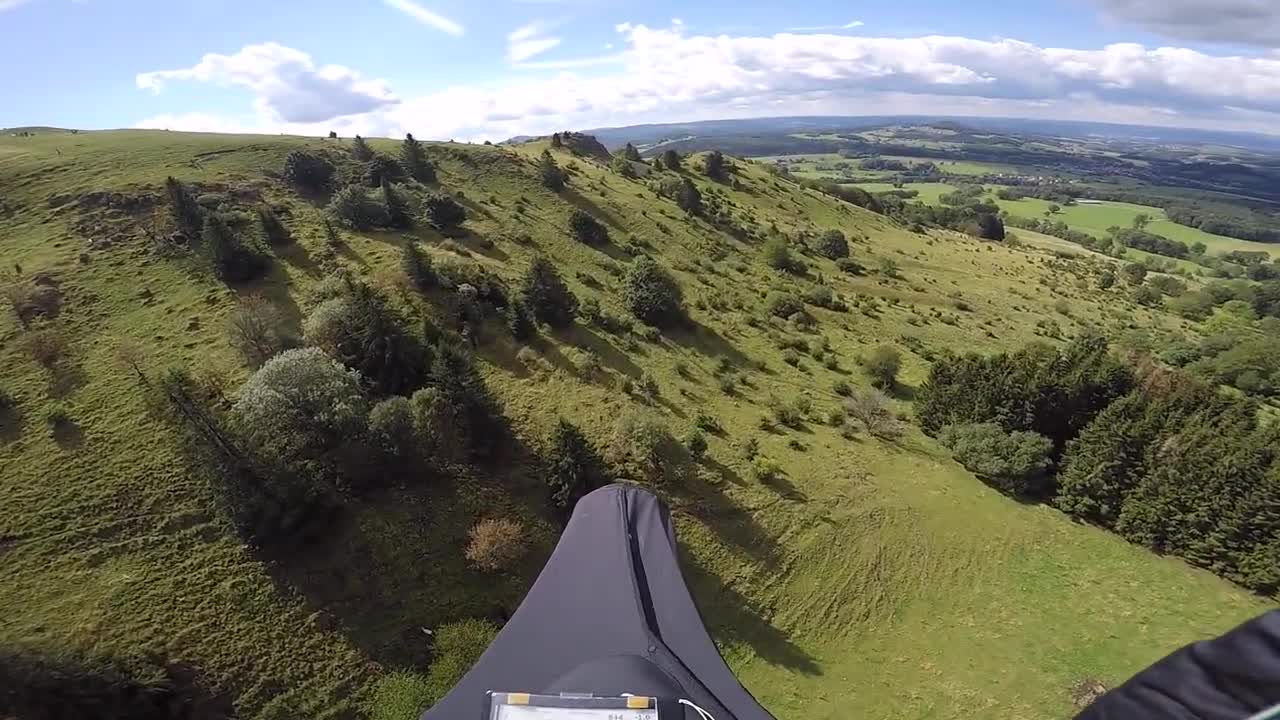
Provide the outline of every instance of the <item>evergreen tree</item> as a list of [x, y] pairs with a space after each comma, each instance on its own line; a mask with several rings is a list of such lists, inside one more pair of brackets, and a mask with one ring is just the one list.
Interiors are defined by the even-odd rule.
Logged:
[[681, 167], [681, 159], [679, 153], [672, 149], [667, 149], [661, 156], [663, 167], [668, 170], [675, 171], [679, 171]]
[[358, 162], [368, 162], [374, 159], [374, 153], [367, 143], [358, 133], [353, 139], [351, 150], [352, 157]]
[[575, 209], [571, 215], [569, 224], [571, 233], [576, 240], [584, 244], [592, 246], [600, 246], [608, 244], [610, 240], [608, 230], [604, 225], [589, 213], [580, 209]]
[[361, 282], [348, 280], [346, 310], [348, 314], [341, 323], [341, 331], [337, 333], [331, 349], [336, 358], [345, 365], [358, 371], [379, 395], [407, 395], [423, 385], [430, 359], [429, 352], [416, 337], [407, 331], [405, 321], [381, 293]]
[[202, 234], [203, 244], [212, 262], [215, 274], [218, 278], [228, 282], [246, 282], [263, 274], [269, 266], [269, 258], [257, 248], [242, 241], [231, 227], [220, 217], [212, 212], [206, 216]]
[[837, 229], [830, 229], [823, 234], [820, 239], [818, 245], [818, 252], [829, 259], [836, 260], [849, 257], [850, 254], [848, 242], [843, 232]]
[[579, 429], [567, 420], [561, 418], [553, 435], [550, 456], [550, 466], [546, 481], [550, 492], [550, 500], [553, 507], [566, 512], [571, 510], [580, 498], [605, 483], [604, 463]]
[[166, 179], [166, 188], [171, 212], [176, 226], [189, 240], [194, 241], [200, 234], [204, 224], [203, 212], [199, 205], [184, 184], [175, 178], [171, 176]]
[[624, 178], [633, 179], [638, 175], [630, 162], [624, 156], [619, 154], [614, 156], [611, 160], [610, 165], [610, 169]]
[[1138, 286], [1143, 283], [1147, 275], [1147, 269], [1143, 265], [1136, 263], [1129, 263], [1123, 267], [1122, 273], [1128, 283], [1133, 286]]
[[514, 339], [519, 342], [525, 342], [532, 339], [537, 333], [537, 327], [527, 307], [522, 299], [516, 297], [508, 305], [506, 312], [506, 323]]
[[552, 134], [550, 141], [550, 147], [558, 149], [563, 147], [563, 143], [562, 139], [561, 134], [557, 132]]
[[451, 230], [461, 225], [466, 219], [466, 212], [464, 207], [449, 195], [440, 193], [428, 195], [424, 202], [424, 213], [429, 223], [441, 231]]
[[406, 201], [403, 197], [384, 177], [381, 184], [382, 199], [388, 226], [395, 228], [407, 228], [412, 224]]
[[438, 283], [438, 278], [433, 266], [430, 256], [413, 243], [407, 243], [402, 250], [401, 267], [406, 276], [415, 289], [424, 293], [434, 288]]
[[634, 261], [624, 280], [624, 297], [629, 309], [636, 318], [648, 324], [659, 327], [669, 327], [680, 322], [684, 316], [681, 290], [674, 278], [649, 257], [641, 256]]
[[702, 202], [702, 195], [695, 185], [687, 176], [682, 182], [676, 198], [678, 206], [689, 215], [700, 215], [703, 209]]
[[405, 169], [398, 160], [383, 154], [376, 154], [365, 165], [365, 181], [370, 188], [378, 188], [385, 181], [395, 183], [402, 182], [406, 177]]
[[567, 287], [553, 264], [547, 258], [539, 256], [534, 258], [524, 278], [522, 293], [525, 304], [536, 319], [554, 328], [564, 328], [572, 323], [577, 313], [578, 304], [576, 296]]
[[707, 177], [719, 182], [727, 180], [729, 176], [729, 168], [722, 153], [717, 150], [709, 153], [706, 158], [704, 165], [704, 171]]
[[263, 235], [269, 244], [277, 247], [287, 245], [294, 241], [288, 229], [270, 208], [264, 205], [257, 208], [257, 214]]
[[641, 162], [642, 158], [639, 152], [634, 145], [628, 142], [625, 147], [623, 153], [624, 158], [630, 161], [637, 162]]
[[334, 173], [334, 166], [323, 157], [303, 150], [295, 150], [290, 152], [286, 158], [283, 173], [283, 178], [293, 186], [317, 193], [328, 188]]
[[434, 183], [436, 179], [436, 172], [434, 166], [427, 157], [421, 143], [410, 134], [407, 134], [402, 144], [400, 162], [405, 170], [413, 179], [425, 184]]
[[978, 236], [984, 239], [998, 241], [1002, 241], [1007, 237], [1003, 220], [997, 215], [993, 213], [982, 213], [977, 216]]
[[497, 405], [475, 367], [471, 354], [461, 345], [443, 337], [436, 347], [435, 359], [431, 367], [431, 383], [445, 407], [451, 409], [454, 419], [453, 428], [465, 440], [473, 458], [487, 457], [504, 435], [505, 427]]
[[542, 184], [546, 187], [554, 192], [559, 192], [565, 188], [565, 176], [563, 171], [556, 163], [549, 151], [544, 151], [541, 156], [539, 162], [539, 172]]

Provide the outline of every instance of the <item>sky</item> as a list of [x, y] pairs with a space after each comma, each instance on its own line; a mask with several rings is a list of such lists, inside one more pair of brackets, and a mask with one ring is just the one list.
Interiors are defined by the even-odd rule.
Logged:
[[1071, 119], [1280, 133], [1280, 0], [913, 0], [909, 2], [706, 0], [306, 0], [0, 0], [0, 127], [47, 125], [90, 129], [128, 127], [234, 132], [398, 136], [475, 141], [606, 126], [759, 116], [913, 114]]

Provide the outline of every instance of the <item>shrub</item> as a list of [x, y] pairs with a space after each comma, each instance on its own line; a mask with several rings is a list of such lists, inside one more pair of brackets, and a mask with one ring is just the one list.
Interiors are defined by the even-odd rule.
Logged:
[[166, 191], [170, 212], [176, 226], [189, 240], [194, 240], [202, 229], [204, 212], [198, 202], [184, 184], [171, 176], [166, 179]]
[[681, 289], [672, 275], [647, 256], [641, 256], [633, 262], [624, 279], [624, 298], [628, 308], [636, 318], [645, 323], [659, 327], [669, 327], [680, 322], [684, 315]]
[[371, 697], [365, 709], [369, 720], [402, 720], [419, 716], [440, 698], [436, 696], [426, 676], [408, 671], [397, 671], [381, 677], [374, 683]]
[[769, 314], [777, 317], [788, 318], [796, 314], [804, 312], [804, 303], [793, 294], [778, 291], [774, 291], [769, 293], [766, 299], [766, 309]]
[[838, 260], [848, 258], [849, 254], [849, 248], [847, 240], [843, 232], [837, 229], [832, 229], [825, 232], [819, 240], [817, 249], [819, 253], [828, 258], [834, 260]]
[[57, 288], [51, 285], [40, 285], [24, 280], [17, 280], [4, 286], [2, 291], [5, 299], [14, 312], [22, 328], [28, 328], [35, 319], [42, 317], [51, 318], [57, 315], [60, 310], [62, 297]]
[[55, 432], [73, 422], [69, 410], [62, 403], [55, 403], [48, 407], [45, 413], [45, 420], [50, 430]]
[[578, 300], [565, 284], [554, 265], [545, 257], [539, 256], [534, 258], [526, 272], [521, 293], [524, 301], [534, 318], [554, 328], [565, 328], [572, 324], [578, 309]]
[[430, 256], [414, 243], [408, 243], [402, 248], [401, 269], [412, 286], [420, 293], [424, 293], [435, 287], [439, 282]]
[[847, 397], [852, 394], [852, 388], [847, 381], [842, 379], [836, 381], [833, 385], [833, 390], [838, 396]]
[[329, 161], [318, 155], [301, 150], [294, 150], [289, 153], [285, 161], [283, 176], [285, 180], [294, 186], [314, 192], [319, 192], [327, 189], [334, 173], [334, 167]]
[[780, 237], [774, 237], [766, 241], [762, 248], [762, 256], [766, 264], [773, 269], [789, 272], [796, 272], [803, 263], [799, 263], [793, 256], [785, 239]]
[[1116, 275], [1110, 270], [1105, 270], [1097, 277], [1097, 286], [1102, 289], [1108, 289], [1114, 286], [1116, 282]]
[[789, 348], [783, 352], [782, 357], [785, 363], [794, 367], [798, 367], [802, 357], [794, 350]]
[[896, 348], [882, 345], [874, 349], [864, 358], [862, 368], [864, 373], [877, 389], [891, 389], [895, 387], [897, 382], [897, 376], [901, 366], [901, 355]]
[[852, 393], [845, 401], [844, 406], [848, 415], [861, 423], [868, 433], [886, 439], [893, 439], [902, 435], [902, 426], [893, 413], [889, 399], [883, 392], [874, 389]]
[[228, 320], [228, 332], [231, 343], [255, 369], [293, 343], [287, 332], [283, 313], [271, 302], [260, 296], [255, 295], [242, 298]]
[[256, 278], [265, 273], [270, 266], [270, 258], [254, 244], [243, 241], [218, 215], [211, 214], [206, 217], [202, 236], [204, 245], [212, 263], [215, 275], [220, 279], [229, 282], [246, 282]]
[[533, 318], [523, 300], [516, 298], [509, 303], [505, 314], [506, 325], [514, 340], [524, 342], [533, 338], [537, 333], [537, 327]]
[[1122, 273], [1125, 279], [1131, 286], [1140, 286], [1146, 278], [1148, 272], [1146, 267], [1137, 263], [1129, 263], [1122, 268]]
[[578, 428], [567, 420], [561, 418], [553, 435], [550, 454], [550, 465], [546, 480], [550, 493], [550, 501], [553, 507], [566, 511], [570, 511], [581, 497], [605, 483], [605, 473], [603, 461]]
[[609, 454], [613, 461], [619, 463], [631, 462], [639, 466], [643, 473], [655, 478], [661, 478], [666, 468], [667, 460], [673, 440], [665, 426], [647, 415], [636, 411], [628, 411], [621, 416], [616, 423], [610, 443]]
[[408, 203], [399, 186], [393, 186], [387, 179], [383, 177], [380, 187], [383, 211], [386, 225], [393, 228], [409, 228], [412, 224]]
[[3, 419], [4, 414], [12, 410], [17, 407], [17, 398], [14, 394], [3, 388], [0, 388], [0, 419]]
[[388, 469], [392, 471], [403, 470], [405, 465], [411, 465], [420, 448], [420, 437], [417, 431], [413, 406], [409, 399], [401, 396], [393, 396], [376, 404], [370, 412], [368, 420], [370, 435], [373, 440], [385, 454], [388, 461]]
[[862, 264], [851, 258], [842, 258], [836, 261], [837, 268], [846, 273], [852, 275], [861, 275], [865, 274], [866, 270]]
[[490, 622], [477, 619], [469, 619], [442, 626], [435, 630], [432, 657], [432, 661], [427, 671], [425, 696], [430, 698], [429, 706], [444, 697], [476, 663], [497, 634], [498, 628]]
[[981, 478], [1007, 493], [1022, 496], [1034, 496], [1043, 492], [1044, 478], [1052, 463], [1053, 442], [1047, 438], [1033, 432], [1020, 431], [1009, 433], [993, 422], [980, 424], [950, 425], [943, 428], [938, 436], [940, 442], [951, 450], [958, 461]]
[[501, 518], [483, 520], [475, 524], [468, 533], [469, 540], [465, 550], [465, 557], [474, 568], [487, 572], [496, 572], [512, 569], [515, 565], [529, 550], [523, 524], [514, 520]]
[[370, 196], [367, 189], [354, 185], [348, 185], [334, 194], [327, 208], [333, 218], [346, 227], [357, 230], [366, 230], [385, 223], [387, 219], [385, 208]]
[[708, 443], [706, 435], [702, 429], [695, 427], [686, 434], [684, 444], [690, 455], [696, 461], [700, 461], [704, 456], [708, 448]]
[[589, 213], [580, 209], [575, 209], [570, 216], [569, 226], [571, 234], [577, 241], [590, 246], [600, 246], [608, 244], [610, 240], [608, 230], [603, 224]]
[[542, 184], [547, 188], [554, 192], [559, 192], [564, 189], [565, 183], [565, 173], [556, 163], [554, 159], [548, 151], [544, 151], [540, 157], [539, 162], [539, 174]]
[[762, 483], [768, 483], [777, 480], [782, 474], [781, 466], [775, 461], [765, 456], [756, 454], [751, 460], [750, 469], [753, 478]]
[[423, 202], [423, 210], [427, 222], [438, 230], [443, 231], [449, 231], [456, 228], [466, 221], [466, 209], [448, 194], [434, 193], [427, 196]]
[[1070, 315], [1071, 309], [1070, 304], [1064, 299], [1057, 299], [1054, 304], [1054, 310], [1058, 313], [1064, 315]]
[[775, 398], [771, 398], [770, 403], [770, 409], [774, 420], [780, 424], [786, 427], [797, 429], [803, 425], [804, 417], [799, 408], [794, 405], [784, 403]]
[[806, 292], [805, 301], [810, 304], [820, 307], [827, 308], [832, 308], [835, 304], [835, 297], [833, 291], [828, 287], [824, 285], [820, 285], [812, 288]]
[[718, 387], [723, 394], [733, 396], [737, 391], [737, 379], [732, 375], [723, 375], [718, 380]]
[[722, 432], [721, 426], [718, 420], [712, 415], [704, 411], [700, 411], [695, 415], [694, 426], [711, 434], [718, 434]]
[[324, 349], [348, 367], [356, 369], [379, 395], [406, 395], [422, 385], [431, 355], [418, 338], [407, 330], [405, 320], [388, 302], [382, 294], [362, 283], [350, 282], [344, 297], [324, 302], [315, 308], [304, 324], [304, 333], [308, 342]]
[[1141, 285], [1133, 289], [1133, 298], [1134, 302], [1140, 305], [1151, 307], [1157, 306], [1161, 304], [1163, 297], [1160, 291], [1149, 285]]
[[45, 325], [28, 331], [22, 339], [22, 343], [26, 352], [32, 359], [45, 368], [53, 369], [66, 353], [69, 343], [65, 334], [60, 327]]

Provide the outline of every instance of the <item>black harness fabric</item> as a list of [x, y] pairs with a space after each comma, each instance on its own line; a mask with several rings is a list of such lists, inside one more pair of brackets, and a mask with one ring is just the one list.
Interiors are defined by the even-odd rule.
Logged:
[[610, 672], [608, 668], [626, 666], [605, 661], [618, 656], [636, 656], [653, 664], [684, 690], [684, 696], [721, 720], [773, 720], [728, 669], [709, 635], [680, 571], [673, 527], [666, 507], [652, 494], [636, 486], [614, 484], [594, 491], [579, 501], [557, 547], [522, 603], [476, 664], [444, 698], [422, 716], [422, 720], [481, 720], [486, 691], [548, 692], [555, 685], [556, 691], [601, 692], [597, 687], [558, 688], [564, 676], [581, 676], [581, 667], [597, 661], [609, 677], [598, 679], [613, 694], [630, 683], [625, 671]]
[[1077, 716], [1076, 720], [1243, 720], [1280, 703], [1280, 611], [1273, 611], [1240, 626], [1220, 637], [1193, 644], [1174, 652], [1099, 699]]

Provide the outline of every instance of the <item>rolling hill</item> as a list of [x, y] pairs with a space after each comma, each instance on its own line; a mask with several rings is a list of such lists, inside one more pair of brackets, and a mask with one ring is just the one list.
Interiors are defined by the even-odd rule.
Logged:
[[[108, 658], [136, 672], [158, 670], [200, 685], [207, 718], [394, 717], [384, 679], [429, 673], [433, 630], [470, 617], [500, 620], [515, 607], [554, 543], [556, 525], [536, 459], [561, 416], [570, 419], [603, 449], [619, 416], [642, 415], [682, 438], [697, 422], [713, 427], [706, 456], [655, 487], [672, 504], [687, 577], [715, 639], [744, 684], [779, 718], [1062, 717], [1073, 712], [1073, 688], [1092, 680], [1111, 686], [1177, 646], [1225, 630], [1270, 603], [1176, 559], [1162, 558], [1043, 506], [1019, 504], [983, 484], [913, 425], [897, 440], [880, 439], [842, 421], [837, 383], [867, 386], [858, 361], [881, 344], [898, 347], [905, 358], [894, 410], [910, 420], [912, 389], [927, 376], [930, 356], [947, 349], [1006, 350], [1037, 340], [1057, 344], [1086, 330], [1181, 326], [1183, 321], [1098, 288], [1092, 280], [1111, 260], [1028, 243], [1015, 248], [942, 231], [921, 234], [738, 159], [731, 182], [713, 183], [690, 156], [679, 174], [699, 189], [710, 212], [695, 218], [657, 191], [659, 176], [629, 180], [593, 159], [553, 150], [570, 183], [558, 194], [538, 182], [543, 141], [507, 146], [426, 144], [441, 189], [466, 207], [465, 232], [343, 230], [330, 263], [321, 201], [295, 192], [281, 177], [287, 154], [298, 149], [345, 158], [349, 140], [116, 131], [0, 138], [0, 252], [8, 282], [39, 286], [54, 308], [29, 328], [9, 311], [0, 318], [0, 388], [13, 400], [0, 434], [0, 645], [46, 656]], [[236, 534], [172, 424], [155, 412], [121, 352], [151, 373], [182, 366], [231, 399], [252, 371], [228, 341], [227, 321], [247, 296], [265, 297], [298, 335], [334, 262], [413, 313], [436, 318], [442, 310], [406, 289], [399, 258], [406, 243], [418, 243], [439, 268], [474, 266], [514, 288], [535, 255], [550, 257], [582, 304], [599, 303], [595, 315], [521, 346], [495, 316], [482, 322], [476, 348], [478, 368], [516, 433], [501, 462], [426, 478], [403, 476], [348, 506], [320, 539], [286, 552], [255, 551]], [[271, 271], [258, 281], [231, 286], [216, 279], [198, 253], [173, 248], [164, 181], [172, 175], [194, 191], [203, 206], [239, 213], [270, 205], [295, 241], [273, 249]], [[623, 275], [642, 253], [669, 270], [682, 288], [690, 322], [668, 331], [624, 323]], [[519, 518], [530, 553], [516, 571], [494, 575], [471, 568], [461, 552], [476, 521], [497, 516]], [[770, 292], [810, 293], [824, 284], [842, 303], [810, 308], [812, 327], [774, 318], [765, 309]], [[802, 242], [832, 228], [843, 231], [866, 274], [848, 274]], [[788, 237], [809, 268], [803, 276], [777, 272], [759, 258], [767, 237]], [[597, 248], [573, 240], [568, 221], [579, 209], [605, 224], [612, 242]], [[31, 350], [36, 332], [54, 333], [65, 342], [58, 358], [42, 365]], [[794, 407], [803, 418], [791, 429], [773, 420], [777, 406]], [[395, 154], [399, 141], [369, 140], [374, 151]]]

